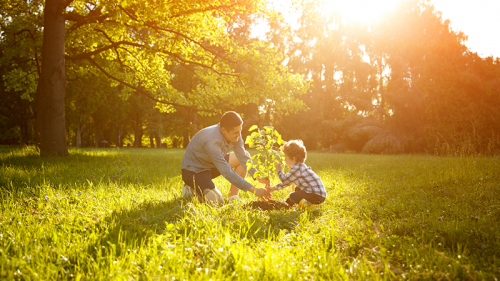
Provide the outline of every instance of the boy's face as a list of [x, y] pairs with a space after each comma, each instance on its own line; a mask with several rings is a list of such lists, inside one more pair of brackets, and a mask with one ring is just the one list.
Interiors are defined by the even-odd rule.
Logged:
[[228, 132], [223, 126], [221, 129], [222, 133], [224, 137], [227, 142], [237, 142], [239, 137], [240, 137], [242, 129], [242, 124], [232, 128], [231, 131]]
[[295, 158], [293, 157], [289, 157], [289, 156], [285, 154], [285, 159], [286, 165], [290, 168], [294, 167], [292, 166], [296, 164]]

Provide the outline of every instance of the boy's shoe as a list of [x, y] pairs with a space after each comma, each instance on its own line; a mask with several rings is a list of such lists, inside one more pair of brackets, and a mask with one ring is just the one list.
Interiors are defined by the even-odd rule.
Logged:
[[234, 195], [229, 197], [228, 196], [228, 201], [232, 201], [243, 202], [241, 198], [240, 199], [238, 195]]
[[194, 195], [191, 189], [191, 187], [185, 184], [184, 184], [182, 188], [182, 196], [183, 198], [188, 200], [192, 198]]
[[305, 199], [302, 199], [299, 203], [299, 207], [303, 208], [307, 210], [313, 210], [317, 207], [316, 206], [304, 198]]

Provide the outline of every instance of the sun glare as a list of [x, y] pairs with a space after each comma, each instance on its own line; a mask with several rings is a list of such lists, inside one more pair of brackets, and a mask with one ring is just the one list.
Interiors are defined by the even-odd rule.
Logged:
[[392, 10], [400, 0], [323, 0], [325, 7], [325, 11], [340, 12], [346, 21], [350, 22], [354, 21], [367, 23], [375, 21], [379, 19], [383, 14], [388, 12]]

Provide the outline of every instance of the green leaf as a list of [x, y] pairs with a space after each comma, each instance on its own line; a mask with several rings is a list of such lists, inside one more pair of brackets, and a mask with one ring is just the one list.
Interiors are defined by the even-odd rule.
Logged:
[[246, 141], [245, 139], [245, 144], [248, 144], [251, 149], [254, 145], [254, 141], [252, 137], [251, 136], [247, 136]]
[[252, 131], [259, 128], [258, 127], [257, 125], [254, 125], [250, 127], [248, 131]]
[[281, 135], [278, 134], [278, 140], [277, 141], [279, 145], [285, 144], [286, 142], [282, 139]]

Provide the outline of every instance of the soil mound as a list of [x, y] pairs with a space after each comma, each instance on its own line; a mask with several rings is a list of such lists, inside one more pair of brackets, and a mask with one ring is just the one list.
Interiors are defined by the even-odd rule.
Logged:
[[263, 211], [270, 210], [285, 210], [290, 208], [290, 206], [286, 203], [281, 201], [269, 200], [267, 201], [253, 201], [244, 205], [245, 208], [252, 209], [258, 209]]

